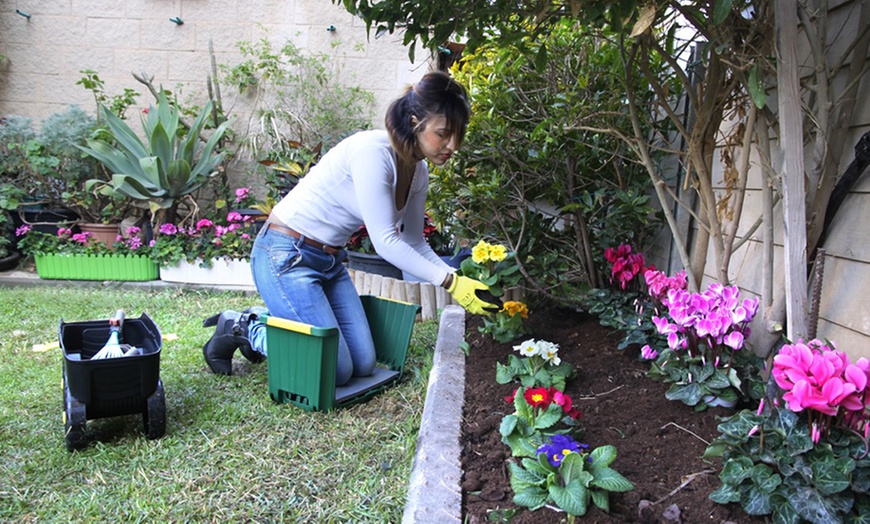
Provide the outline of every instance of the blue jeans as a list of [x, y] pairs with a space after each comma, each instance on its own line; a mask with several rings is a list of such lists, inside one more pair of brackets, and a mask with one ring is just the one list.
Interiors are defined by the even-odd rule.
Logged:
[[337, 327], [339, 332], [336, 385], [344, 385], [354, 376], [368, 376], [372, 374], [376, 361], [375, 347], [362, 304], [350, 276], [342, 263], [347, 254], [343, 251], [335, 255], [330, 255], [291, 236], [263, 227], [256, 240], [251, 254], [251, 267], [255, 284], [260, 295], [271, 315], [325, 328]]

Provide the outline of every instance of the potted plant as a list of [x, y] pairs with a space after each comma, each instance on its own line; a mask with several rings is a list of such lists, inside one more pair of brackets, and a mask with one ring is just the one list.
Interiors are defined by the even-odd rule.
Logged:
[[19, 192], [18, 204], [12, 215], [17, 225], [29, 224], [52, 234], [58, 226], [68, 226], [80, 218], [78, 213], [69, 207], [66, 198], [68, 194], [82, 188], [86, 181], [97, 173], [98, 164], [75, 147], [84, 143], [97, 129], [96, 121], [77, 106], [70, 106], [68, 110], [51, 115], [42, 122], [38, 132], [33, 131], [31, 121], [25, 118], [13, 116], [0, 121], [0, 168], [4, 181]]
[[228, 126], [228, 121], [220, 124], [202, 144], [202, 136], [213, 106], [211, 101], [202, 109], [189, 129], [185, 129], [180, 124], [178, 107], [167, 100], [165, 92], [160, 91], [157, 105], [149, 107], [141, 121], [146, 138], [144, 143], [125, 122], [104, 106], [100, 106], [101, 113], [114, 139], [112, 143], [99, 138], [88, 140], [88, 146], [81, 149], [103, 163], [112, 174], [110, 181], [105, 183], [97, 178], [92, 184], [98, 192], [107, 195], [119, 194], [137, 200], [147, 202], [156, 224], [176, 222], [178, 207], [183, 199], [191, 199], [190, 194], [198, 189], [209, 179], [218, 174], [225, 155], [216, 149]]
[[323, 142], [319, 142], [314, 148], [309, 148], [297, 141], [288, 140], [278, 148], [269, 152], [266, 159], [259, 161], [259, 164], [269, 168], [265, 175], [265, 182], [269, 190], [269, 195], [274, 201], [278, 201], [297, 185], [299, 180], [305, 176], [321, 157]]
[[380, 275], [400, 280], [403, 278], [402, 271], [376, 253], [372, 244], [371, 239], [365, 226], [361, 226], [357, 231], [352, 234], [350, 239], [346, 246], [348, 264], [348, 268], [369, 273]]
[[125, 236], [118, 235], [111, 246], [93, 239], [92, 234], [85, 232], [76, 233], [71, 228], [60, 227], [55, 234], [45, 233], [26, 224], [17, 228], [15, 233], [19, 239], [19, 246], [25, 254], [34, 257], [38, 276], [46, 279], [143, 281], [157, 279], [158, 269], [151, 257], [151, 248], [141, 239], [141, 230], [137, 227], [128, 228]]
[[232, 210], [220, 220], [200, 219], [192, 228], [164, 222], [158, 229], [155, 238], [151, 244], [152, 256], [159, 266], [161, 279], [166, 281], [192, 283], [216, 283], [236, 285], [254, 285], [249, 262], [255, 234], [252, 230], [252, 218]]

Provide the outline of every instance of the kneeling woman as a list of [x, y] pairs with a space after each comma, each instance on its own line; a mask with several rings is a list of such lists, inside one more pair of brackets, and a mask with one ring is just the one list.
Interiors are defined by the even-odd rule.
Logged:
[[[499, 306], [482, 301], [475, 292], [488, 289], [484, 283], [457, 274], [433, 252], [423, 236], [425, 206], [429, 182], [427, 161], [437, 166], [446, 163], [462, 142], [471, 112], [464, 88], [443, 72], [430, 72], [390, 105], [385, 120], [386, 130], [363, 131], [350, 136], [328, 151], [313, 169], [275, 207], [256, 240], [250, 261], [256, 287], [271, 315], [322, 327], [336, 327], [340, 330], [336, 384], [343, 385], [355, 376], [370, 376], [375, 366], [375, 349], [360, 298], [344, 265], [346, 254], [343, 248], [353, 233], [365, 225], [377, 253], [398, 268], [447, 289], [470, 313], [483, 314]], [[265, 353], [264, 328], [255, 321], [248, 334], [254, 350]]]

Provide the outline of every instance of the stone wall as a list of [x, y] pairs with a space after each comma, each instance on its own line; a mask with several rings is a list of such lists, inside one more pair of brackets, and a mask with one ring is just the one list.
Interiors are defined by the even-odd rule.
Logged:
[[[342, 84], [362, 87], [374, 93], [378, 103], [373, 124], [380, 128], [384, 109], [406, 84], [414, 81], [428, 70], [428, 65], [420, 60], [415, 64], [410, 62], [400, 33], [368, 40], [364, 23], [328, 0], [152, 0], [146, 1], [36, 0], [28, 2], [0, 2], [0, 54], [5, 57], [0, 66], [0, 115], [18, 114], [30, 117], [36, 122], [75, 103], [87, 111], [95, 109], [91, 93], [76, 84], [84, 69], [96, 70], [106, 84], [106, 93], [115, 94], [129, 87], [145, 94], [145, 88], [133, 79], [131, 72], [146, 71], [156, 83], [175, 90], [181, 83], [184, 94], [194, 99], [205, 94], [207, 75], [210, 69], [209, 46], [211, 42], [217, 63], [231, 63], [239, 54], [234, 45], [240, 41], [257, 41], [263, 38], [279, 43], [289, 39], [306, 51], [327, 53], [333, 57], [332, 64]], [[139, 96], [140, 108], [147, 107], [150, 96]]]

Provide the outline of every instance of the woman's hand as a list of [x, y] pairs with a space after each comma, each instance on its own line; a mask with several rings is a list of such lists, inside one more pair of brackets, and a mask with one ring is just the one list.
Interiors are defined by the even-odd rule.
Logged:
[[478, 292], [488, 292], [489, 288], [486, 284], [468, 277], [456, 275], [454, 274], [447, 290], [459, 304], [469, 312], [473, 314], [481, 314], [490, 315], [496, 312], [501, 308], [498, 305], [485, 301], [478, 297]]

